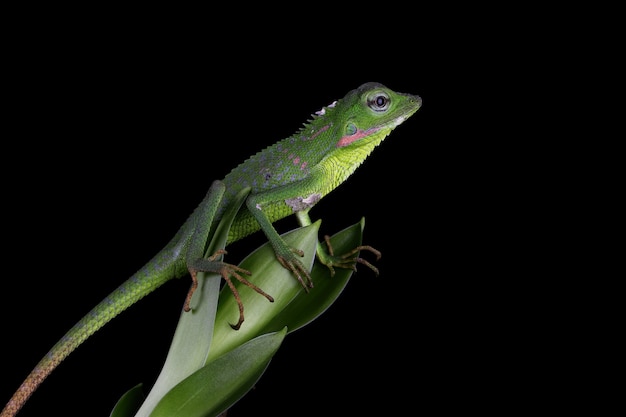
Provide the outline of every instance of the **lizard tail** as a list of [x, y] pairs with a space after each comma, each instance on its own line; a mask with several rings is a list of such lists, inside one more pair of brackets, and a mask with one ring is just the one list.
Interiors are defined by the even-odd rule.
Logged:
[[173, 277], [171, 273], [160, 271], [142, 269], [122, 284], [96, 306], [67, 332], [49, 351], [34, 368], [10, 399], [0, 414], [0, 417], [14, 417], [34, 392], [40, 385], [61, 362], [90, 336], [123, 311]]

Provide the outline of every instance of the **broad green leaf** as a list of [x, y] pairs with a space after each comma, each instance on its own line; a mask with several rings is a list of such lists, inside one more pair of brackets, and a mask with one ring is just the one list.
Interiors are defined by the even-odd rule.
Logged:
[[143, 384], [138, 384], [125, 393], [118, 401], [115, 406], [110, 415], [110, 417], [131, 417], [135, 415], [145, 398], [143, 391]]
[[187, 378], [168, 392], [152, 413], [151, 417], [211, 417], [216, 416], [226, 410], [254, 386], [267, 367], [271, 359], [280, 346], [287, 332], [286, 328], [281, 331], [260, 336], [242, 345], [211, 362]]
[[[252, 272], [249, 280], [274, 298], [274, 302], [270, 302], [252, 289], [239, 283], [235, 283], [243, 303], [245, 319], [239, 330], [232, 330], [230, 323], [236, 323], [239, 316], [239, 309], [236, 301], [229, 288], [225, 285], [220, 295], [212, 343], [207, 362], [212, 360], [259, 335], [269, 320], [283, 310], [303, 288], [291, 272], [282, 266], [277, 260], [274, 252], [270, 244], [266, 243], [255, 250], [240, 263], [240, 267]], [[282, 235], [286, 243], [305, 252], [301, 260], [307, 269], [311, 269], [315, 256], [320, 220], [310, 225], [293, 230]]]
[[[245, 321], [237, 332], [228, 325], [237, 321], [239, 310], [231, 291], [225, 286], [219, 296], [219, 306], [215, 316], [198, 317], [197, 323], [185, 330], [185, 322], [189, 313], [182, 314], [168, 358], [159, 378], [165, 381], [160, 388], [157, 383], [150, 394], [153, 398], [145, 402], [137, 416], [148, 416], [157, 404], [164, 409], [175, 406], [169, 401], [179, 401], [179, 397], [166, 394], [177, 383], [185, 384], [189, 375], [196, 369], [227, 357], [236, 349], [261, 335], [285, 329], [291, 332], [307, 324], [325, 311], [344, 289], [353, 270], [336, 268], [336, 275], [331, 278], [328, 268], [316, 263], [311, 272], [315, 287], [307, 293], [289, 271], [277, 262], [272, 248], [269, 243], [260, 247], [243, 260], [240, 266], [253, 272], [250, 280], [275, 298], [274, 304], [246, 286], [236, 283], [244, 305]], [[283, 238], [293, 247], [303, 249], [305, 253], [303, 260], [305, 265], [311, 266], [314, 260], [320, 221], [284, 234]], [[360, 244], [364, 222], [363, 218], [361, 222], [343, 230], [331, 238], [335, 253], [345, 253]], [[237, 383], [239, 388], [230, 394], [213, 397], [221, 404], [233, 404], [247, 392], [264, 372], [265, 368], [258, 372], [241, 373]], [[206, 383], [232, 377], [228, 368], [221, 368], [224, 372], [209, 377], [210, 371], [214, 373], [218, 368], [210, 367], [202, 374], [207, 378]], [[249, 349], [239, 351], [237, 360], [250, 362], [259, 359], [259, 353]], [[204, 291], [201, 305], [211, 304], [206, 300], [211, 300], [214, 308], [217, 301], [208, 297], [215, 295], [216, 291], [206, 291], [208, 279], [198, 291]], [[203, 407], [220, 408], [214, 401], [207, 400]], [[213, 338], [202, 331], [213, 327]], [[202, 352], [207, 360], [200, 360], [198, 352]], [[213, 281], [218, 285], [221, 277], [217, 276]], [[207, 357], [207, 343], [210, 343]], [[122, 414], [113, 417], [127, 417]], [[249, 358], [241, 356], [249, 353]], [[179, 346], [175, 346], [177, 339]]]
[[[138, 417], [148, 417], [152, 409], [171, 388], [204, 365], [210, 345], [221, 281], [221, 275], [213, 273], [198, 273], [198, 287], [192, 300], [192, 311], [188, 312], [182, 311], [164, 366], [148, 396], [136, 415]], [[223, 216], [208, 247], [206, 255], [210, 256], [217, 250], [224, 247], [232, 222], [247, 194], [247, 190], [238, 195], [229, 209]]]
[[[267, 243], [259, 248], [242, 261], [241, 266], [254, 272], [256, 276], [253, 282], [274, 297], [274, 303], [270, 303], [250, 289], [242, 285], [237, 285], [243, 300], [246, 319], [239, 331], [233, 331], [227, 323], [235, 320], [239, 316], [235, 300], [227, 288], [222, 289], [217, 315], [213, 343], [207, 360], [211, 360], [246, 341], [264, 333], [281, 330], [285, 326], [292, 332], [312, 321], [326, 310], [336, 299], [343, 290], [354, 270], [335, 268], [336, 274], [331, 278], [329, 268], [316, 262], [311, 275], [315, 287], [306, 292], [293, 276], [275, 260], [271, 246]], [[319, 220], [309, 226], [292, 231], [284, 236], [291, 245], [305, 250], [306, 265], [314, 260], [318, 239]], [[346, 253], [361, 244], [364, 218], [359, 223], [347, 228], [331, 237], [331, 243], [337, 254]]]
[[[291, 333], [311, 322], [325, 311], [338, 297], [346, 286], [354, 270], [342, 268], [335, 268], [335, 274], [331, 277], [330, 270], [326, 266], [316, 261], [311, 274], [315, 287], [308, 292], [300, 291], [285, 308], [269, 320], [267, 324], [261, 329], [261, 333], [276, 331], [286, 325]], [[346, 253], [361, 244], [364, 225], [364, 218], [361, 221], [339, 232], [331, 237], [331, 243], [336, 254]]]
[[[262, 375], [265, 369], [254, 368], [245, 373], [242, 368], [236, 376], [238, 388], [227, 394], [223, 392], [218, 395], [211, 389], [214, 380], [222, 381], [234, 378], [231, 364], [226, 367], [212, 367], [213, 363], [231, 358], [240, 363], [253, 363], [265, 357], [266, 351], [250, 349], [249, 340], [255, 340], [274, 331], [287, 330], [284, 323], [291, 323], [295, 330], [305, 325], [324, 312], [343, 290], [353, 271], [348, 269], [337, 269], [335, 276], [331, 278], [327, 267], [315, 264], [312, 274], [315, 286], [309, 293], [305, 292], [297, 281], [288, 272], [285, 276], [286, 280], [279, 282], [277, 277], [286, 271], [276, 260], [271, 246], [267, 243], [248, 256], [240, 266], [256, 271], [258, 281], [253, 281], [264, 289], [282, 290], [283, 302], [270, 303], [263, 297], [243, 285], [238, 285], [247, 317], [251, 316], [250, 305], [255, 304], [253, 323], [247, 327], [248, 318], [237, 332], [228, 326], [228, 316], [232, 316], [232, 322], [236, 321], [239, 312], [230, 290], [226, 287], [222, 291], [216, 321], [215, 333], [206, 366], [203, 372], [205, 379], [201, 382], [196, 379], [189, 383], [187, 378], [180, 385], [186, 384], [200, 390], [202, 384], [207, 384], [206, 396], [201, 402], [202, 412], [209, 410], [221, 412], [243, 397]], [[316, 246], [319, 221], [309, 226], [292, 231], [283, 236], [291, 246], [311, 251], [310, 261], [313, 261]], [[364, 220], [331, 237], [331, 242], [337, 253], [347, 252], [360, 244]], [[192, 394], [186, 389], [175, 396], [167, 394], [157, 408], [173, 412], [184, 399], [184, 395], [190, 395], [188, 401], [193, 401]], [[225, 330], [220, 334], [217, 327], [222, 325]], [[245, 351], [239, 348], [243, 345], [249, 346]]]

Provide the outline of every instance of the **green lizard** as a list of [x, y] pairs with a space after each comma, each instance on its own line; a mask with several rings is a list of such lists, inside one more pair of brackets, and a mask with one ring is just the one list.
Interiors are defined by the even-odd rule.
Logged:
[[[232, 277], [252, 288], [272, 302], [273, 298], [243, 277], [252, 273], [225, 262], [220, 258], [226, 251], [222, 249], [209, 258], [203, 258], [205, 247], [222, 215], [240, 192], [248, 192], [244, 205], [238, 212], [230, 228], [226, 245], [262, 229], [271, 244], [279, 262], [293, 274], [307, 291], [313, 287], [309, 272], [298, 258], [303, 254], [298, 248], [289, 247], [281, 238], [272, 223], [294, 213], [302, 226], [312, 223], [307, 212], [323, 197], [347, 179], [379, 143], [395, 128], [416, 112], [421, 107], [421, 97], [395, 92], [378, 83], [367, 83], [351, 91], [343, 98], [321, 109], [294, 134], [264, 149], [237, 166], [220, 181], [214, 181], [205, 197], [168, 244], [138, 271], [122, 284], [71, 328], [35, 367], [5, 406], [0, 417], [15, 416], [35, 390], [60, 362], [95, 332], [128, 307], [169, 280], [189, 274], [193, 280], [184, 305], [185, 312], [191, 309], [191, 298], [197, 285], [196, 274], [201, 271], [219, 273], [229, 286], [239, 305], [240, 315], [238, 323], [231, 325], [236, 331], [244, 321], [243, 306], [236, 289], [232, 284]], [[335, 255], [326, 237], [326, 247], [319, 242], [316, 254], [319, 261], [330, 268], [332, 276], [335, 267], [355, 269], [358, 262], [378, 272], [375, 267], [357, 255], [361, 249], [370, 251], [380, 257], [380, 252], [369, 246], [360, 246], [346, 254]]]

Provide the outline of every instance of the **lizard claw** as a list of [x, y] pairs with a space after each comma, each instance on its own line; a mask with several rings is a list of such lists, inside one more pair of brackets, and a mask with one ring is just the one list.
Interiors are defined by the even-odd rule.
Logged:
[[[243, 275], [251, 275], [251, 272], [238, 266], [215, 260], [220, 256], [226, 253], [222, 248], [207, 259], [211, 263], [211, 268], [206, 269], [220, 274], [233, 294], [237, 303], [239, 311], [239, 318], [236, 324], [230, 324], [235, 331], [239, 329], [244, 320], [244, 307], [238, 291], [234, 285], [231, 277], [262, 295], [271, 302], [274, 302], [274, 298], [260, 288], [246, 279]], [[190, 304], [193, 294], [198, 287], [197, 272], [202, 269], [192, 268], [188, 269], [192, 278], [192, 284], [185, 301], [184, 307], [184, 311], [187, 312], [191, 310]]]
[[236, 299], [239, 311], [239, 318], [237, 324], [229, 324], [235, 330], [239, 329], [244, 320], [244, 308], [238, 291], [234, 285], [230, 277], [231, 276], [235, 277], [238, 281], [247, 286], [266, 298], [269, 302], [274, 302], [273, 297], [263, 291], [263, 290], [240, 275], [239, 272], [249, 275], [252, 274], [248, 271], [233, 265], [225, 264], [220, 273]]
[[[281, 256], [277, 256], [277, 258], [283, 267], [292, 272], [303, 287], [307, 293], [309, 289], [314, 287], [310, 274], [299, 260], [295, 259], [289, 260]], [[293, 252], [302, 254], [303, 257], [303, 251], [297, 249], [293, 249]]]
[[[244, 320], [244, 308], [238, 291], [230, 278], [231, 275], [243, 284], [251, 288], [268, 299], [270, 302], [274, 302], [273, 297], [266, 293], [261, 289], [240, 275], [238, 272], [242, 272], [251, 275], [250, 272], [229, 264], [225, 264], [225, 267], [220, 272], [236, 300], [239, 311], [239, 318], [236, 324], [229, 324], [235, 330], [239, 329]], [[233, 267], [236, 269], [231, 269], [228, 267]]]
[[381, 252], [369, 245], [361, 245], [344, 254], [339, 256], [335, 256], [333, 248], [328, 235], [324, 236], [330, 257], [332, 258], [327, 266], [330, 270], [331, 278], [335, 273], [333, 266], [347, 269], [351, 269], [356, 272], [356, 264], [359, 263], [368, 267], [378, 276], [380, 271], [376, 267], [366, 260], [360, 257], [354, 255], [358, 254], [361, 251], [369, 251], [375, 255], [377, 262], [381, 257]]

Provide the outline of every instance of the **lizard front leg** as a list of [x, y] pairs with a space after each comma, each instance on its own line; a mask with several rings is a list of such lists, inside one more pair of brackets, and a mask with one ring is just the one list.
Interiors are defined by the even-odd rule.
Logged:
[[257, 221], [270, 243], [275, 253], [277, 259], [284, 268], [288, 269], [292, 273], [307, 292], [314, 286], [311, 278], [309, 269], [305, 267], [300, 258], [304, 256], [303, 251], [297, 248], [290, 247], [280, 236], [265, 212], [264, 208], [273, 201], [265, 198], [262, 194], [250, 195], [246, 201], [246, 205]]
[[[360, 245], [345, 253], [340, 255], [336, 255], [330, 241], [330, 238], [327, 234], [324, 238], [326, 249], [319, 241], [317, 247], [316, 254], [318, 261], [330, 269], [331, 278], [335, 273], [335, 267], [356, 270], [357, 263], [364, 265], [372, 270], [378, 276], [380, 271], [367, 260], [358, 256], [360, 251], [367, 251], [372, 253], [376, 256], [376, 260], [380, 260], [381, 252], [369, 245]], [[311, 224], [311, 220], [308, 214], [309, 210], [303, 210], [296, 213], [297, 220], [301, 226], [306, 226]]]

